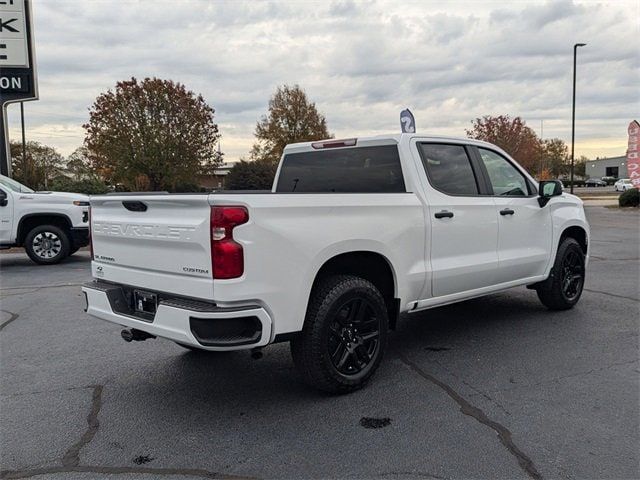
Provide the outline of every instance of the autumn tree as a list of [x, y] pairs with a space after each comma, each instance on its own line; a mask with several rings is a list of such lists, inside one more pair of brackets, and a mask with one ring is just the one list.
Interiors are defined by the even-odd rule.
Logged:
[[535, 132], [519, 117], [512, 118], [508, 115], [501, 115], [497, 116], [483, 116], [472, 121], [472, 128], [465, 131], [468, 137], [489, 142], [494, 144], [501, 148], [514, 158], [519, 164], [532, 174], [539, 172], [539, 166], [541, 155], [541, 143]]
[[12, 176], [21, 183], [35, 190], [45, 190], [49, 188], [50, 181], [59, 174], [63, 166], [63, 157], [52, 147], [40, 143], [36, 141], [28, 141], [25, 145], [25, 154], [23, 158], [22, 142], [10, 142], [10, 149], [12, 164]]
[[250, 160], [261, 160], [274, 163], [278, 162], [286, 145], [290, 143], [302, 142], [333, 138], [328, 131], [325, 117], [318, 111], [314, 102], [310, 102], [304, 90], [297, 85], [291, 86], [285, 85], [277, 88], [269, 103], [268, 114], [262, 117], [257, 124], [255, 132], [256, 141], [250, 153]]
[[220, 136], [214, 118], [214, 109], [206, 103], [203, 97], [188, 90], [182, 84], [156, 78], [146, 78], [141, 81], [133, 79], [116, 83], [115, 89], [99, 95], [90, 109], [89, 122], [84, 125], [86, 132], [85, 145], [88, 150], [92, 167], [102, 174], [110, 184], [123, 184], [129, 188], [143, 184], [151, 190], [175, 190], [177, 185], [193, 183], [196, 175], [212, 171], [221, 161], [221, 156], [215, 147]]
[[568, 152], [568, 148], [564, 141], [558, 138], [544, 139], [541, 144], [542, 148], [542, 155], [544, 167], [550, 171], [551, 178], [557, 178], [562, 175], [567, 173], [569, 169], [569, 165], [567, 162], [569, 158]]

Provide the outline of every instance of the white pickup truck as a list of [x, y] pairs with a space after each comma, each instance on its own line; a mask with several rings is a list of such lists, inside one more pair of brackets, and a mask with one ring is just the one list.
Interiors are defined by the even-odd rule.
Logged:
[[8, 177], [0, 175], [0, 249], [15, 247], [24, 247], [27, 254], [36, 263], [44, 265], [57, 263], [89, 243], [89, 197], [83, 194], [45, 191], [37, 192]]
[[328, 392], [348, 392], [363, 386], [378, 367], [385, 349], [388, 329], [393, 329], [400, 314], [417, 312], [522, 285], [535, 289], [544, 306], [558, 310], [572, 308], [581, 297], [588, 255], [589, 231], [581, 199], [563, 192], [559, 181], [536, 182], [515, 162], [496, 146], [474, 140], [402, 134], [295, 144], [286, 146], [271, 191], [200, 194], [134, 194], [91, 197], [94, 282], [83, 287], [88, 314], [124, 326], [122, 337], [129, 341], [162, 336], [190, 349], [219, 350], [258, 349], [272, 343], [290, 341], [294, 361], [306, 382]]

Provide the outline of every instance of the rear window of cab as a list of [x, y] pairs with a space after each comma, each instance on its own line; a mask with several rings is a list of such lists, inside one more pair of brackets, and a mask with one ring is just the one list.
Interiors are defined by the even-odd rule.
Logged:
[[280, 193], [321, 193], [325, 192], [346, 193], [402, 193], [406, 192], [397, 145], [379, 146], [334, 149], [286, 154], [283, 160], [276, 189]]

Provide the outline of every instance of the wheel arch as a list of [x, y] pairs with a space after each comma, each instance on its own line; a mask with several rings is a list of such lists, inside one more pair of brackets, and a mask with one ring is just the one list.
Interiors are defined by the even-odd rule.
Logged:
[[340, 274], [353, 275], [371, 282], [380, 292], [385, 300], [389, 319], [389, 325], [391, 329], [395, 329], [400, 307], [400, 300], [397, 296], [398, 288], [396, 275], [391, 262], [387, 257], [378, 252], [367, 250], [357, 250], [337, 254], [325, 261], [316, 272], [307, 301], [308, 306], [310, 298], [319, 282], [328, 276]]
[[573, 238], [579, 243], [582, 250], [586, 257], [588, 250], [588, 236], [587, 231], [582, 227], [577, 225], [573, 225], [565, 228], [562, 232], [558, 242], [559, 246], [565, 238]]
[[16, 240], [18, 245], [23, 245], [26, 236], [30, 230], [40, 225], [54, 225], [66, 231], [70, 230], [72, 226], [72, 223], [69, 217], [63, 214], [55, 213], [33, 213], [22, 216], [18, 225]]

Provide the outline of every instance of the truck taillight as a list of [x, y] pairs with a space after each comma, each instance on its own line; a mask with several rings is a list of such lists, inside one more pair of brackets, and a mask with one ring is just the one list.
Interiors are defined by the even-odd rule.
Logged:
[[247, 209], [241, 206], [220, 206], [211, 208], [210, 222], [211, 234], [211, 244], [212, 274], [214, 279], [228, 279], [240, 277], [244, 271], [244, 258], [242, 246], [233, 239], [233, 229], [237, 226], [246, 223], [249, 219], [249, 215]]
[[90, 252], [91, 260], [94, 260], [93, 239], [91, 238], [93, 237], [92, 232], [91, 208], [89, 205], [88, 210], [89, 231], [89, 240]]

